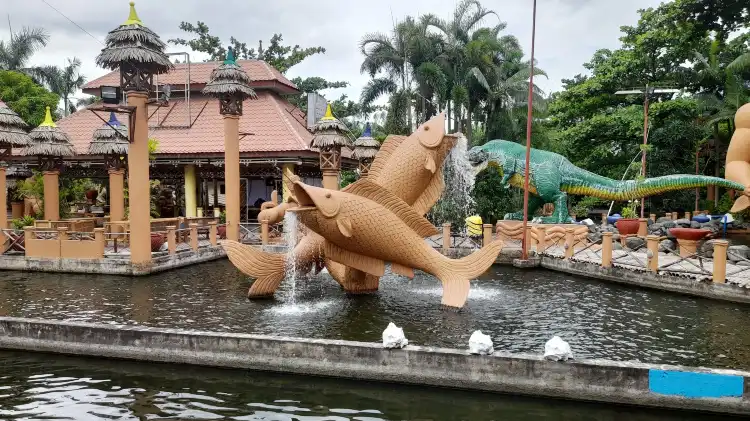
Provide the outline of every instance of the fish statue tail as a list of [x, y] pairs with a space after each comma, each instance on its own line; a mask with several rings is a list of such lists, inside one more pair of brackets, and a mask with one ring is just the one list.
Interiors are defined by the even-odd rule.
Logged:
[[734, 213], [743, 211], [744, 210], [749, 207], [750, 207], [750, 197], [746, 195], [741, 195], [734, 203], [732, 208], [731, 208], [730, 212]]
[[468, 298], [470, 286], [470, 280], [475, 278], [485, 272], [495, 261], [503, 246], [503, 241], [498, 239], [485, 246], [479, 250], [461, 259], [450, 259], [446, 258], [441, 264], [439, 270], [435, 274], [441, 282], [443, 287], [442, 305], [450, 307], [459, 308], [463, 307]]
[[245, 274], [255, 279], [255, 280], [248, 292], [248, 298], [252, 298], [272, 296], [283, 280], [285, 276], [285, 254], [264, 252], [257, 248], [252, 246], [233, 241], [224, 241], [223, 246], [229, 259], [235, 267]]

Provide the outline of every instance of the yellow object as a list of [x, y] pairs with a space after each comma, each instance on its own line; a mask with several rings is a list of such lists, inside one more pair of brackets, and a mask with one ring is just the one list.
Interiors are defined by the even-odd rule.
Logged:
[[335, 118], [332, 113], [332, 110], [330, 102], [326, 104], [328, 105], [327, 106], [326, 111], [324, 117], [321, 118], [321, 120], [335, 120]]
[[481, 217], [476, 215], [465, 218], [467, 224], [468, 234], [471, 236], [479, 236], [483, 234], [482, 227], [483, 225]]
[[143, 26], [143, 23], [138, 16], [135, 9], [134, 5], [135, 3], [131, 1], [130, 3], [129, 1], [130, 9], [129, 16], [127, 20], [122, 24], [123, 26], [128, 25], [138, 25]]
[[46, 108], [45, 120], [38, 126], [40, 126], [57, 127], [53, 120], [52, 120], [50, 108], [48, 105]]

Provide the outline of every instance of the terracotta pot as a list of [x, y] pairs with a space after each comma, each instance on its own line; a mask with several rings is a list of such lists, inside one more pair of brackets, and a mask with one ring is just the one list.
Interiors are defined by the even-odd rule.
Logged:
[[24, 215], [24, 203], [22, 202], [12, 202], [11, 205], [12, 215], [12, 219], [19, 219], [23, 217]]
[[93, 189], [91, 190], [86, 191], [85, 195], [88, 200], [94, 203], [98, 196], [98, 191]]
[[630, 235], [637, 234], [639, 230], [640, 222], [638, 218], [620, 218], [615, 224], [621, 236], [622, 235]]
[[163, 234], [159, 233], [151, 233], [151, 251], [154, 252], [158, 252], [164, 243], [165, 242], [165, 238]]
[[678, 240], [684, 240], [695, 241], [700, 240], [704, 238], [712, 232], [705, 229], [683, 228], [673, 228], [669, 229], [669, 233], [673, 236]]
[[226, 225], [221, 225], [217, 226], [217, 233], [220, 239], [226, 239]]

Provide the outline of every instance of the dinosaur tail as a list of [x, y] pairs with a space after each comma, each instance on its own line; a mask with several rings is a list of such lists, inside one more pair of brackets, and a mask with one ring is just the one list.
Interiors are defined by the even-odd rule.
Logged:
[[439, 262], [439, 266], [435, 274], [441, 282], [443, 286], [443, 294], [441, 303], [446, 306], [462, 309], [468, 297], [470, 286], [470, 280], [484, 273], [495, 261], [503, 246], [503, 241], [498, 239], [480, 249], [468, 256], [460, 259], [451, 259], [445, 258]]
[[618, 181], [599, 176], [586, 171], [586, 177], [577, 177], [573, 179], [563, 180], [562, 190], [571, 194], [594, 196], [606, 200], [629, 200], [661, 194], [673, 191], [697, 188], [715, 185], [729, 189], [743, 191], [745, 187], [738, 183], [721, 178], [699, 175], [671, 175], [638, 180]]
[[242, 272], [255, 280], [248, 293], [248, 298], [255, 298], [272, 296], [283, 280], [285, 276], [285, 254], [269, 253], [252, 246], [233, 241], [224, 241], [223, 246], [231, 263]]

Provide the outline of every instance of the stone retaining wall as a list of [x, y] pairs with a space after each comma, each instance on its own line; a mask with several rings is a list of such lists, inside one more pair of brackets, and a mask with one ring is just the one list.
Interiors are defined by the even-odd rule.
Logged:
[[750, 396], [747, 386], [750, 373], [728, 370], [707, 369], [595, 360], [564, 362], [547, 361], [538, 355], [499, 352], [492, 356], [469, 355], [463, 350], [411, 346], [398, 350], [385, 350], [378, 344], [332, 340], [303, 339], [241, 334], [185, 331], [180, 330], [8, 318], [0, 318], [0, 348], [87, 356], [187, 364], [422, 385], [603, 402], [741, 414], [750, 414]]

